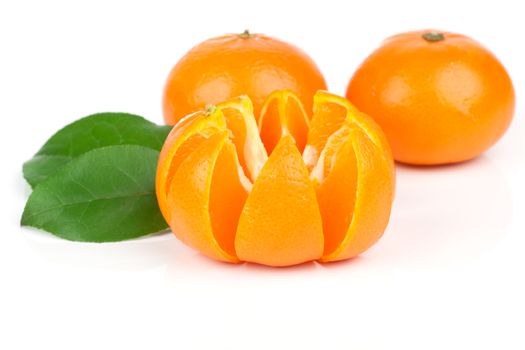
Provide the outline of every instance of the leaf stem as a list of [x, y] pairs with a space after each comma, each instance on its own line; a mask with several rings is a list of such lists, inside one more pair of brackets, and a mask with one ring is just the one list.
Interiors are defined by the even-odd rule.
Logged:
[[422, 35], [422, 38], [429, 42], [436, 42], [443, 41], [445, 38], [444, 34], [440, 32], [436, 31], [429, 31], [431, 32], [427, 32]]

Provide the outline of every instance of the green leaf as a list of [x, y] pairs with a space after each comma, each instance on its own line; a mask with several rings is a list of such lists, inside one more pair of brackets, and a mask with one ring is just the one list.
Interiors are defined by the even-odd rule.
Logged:
[[99, 148], [86, 153], [72, 160], [36, 187], [29, 198], [22, 216], [21, 225], [43, 229], [65, 239], [77, 241], [101, 242], [116, 241], [134, 238], [166, 229], [167, 225], [158, 208], [155, 191], [155, 173], [159, 152], [150, 148], [134, 145], [119, 145]]
[[166, 137], [171, 130], [171, 126], [159, 126], [139, 116], [125, 113], [99, 113], [80, 119], [68, 125], [59, 131], [49, 139], [33, 158], [24, 164], [23, 169], [24, 177], [33, 188], [73, 159], [87, 152], [97, 148], [114, 145], [139, 145], [156, 150], [160, 150]]

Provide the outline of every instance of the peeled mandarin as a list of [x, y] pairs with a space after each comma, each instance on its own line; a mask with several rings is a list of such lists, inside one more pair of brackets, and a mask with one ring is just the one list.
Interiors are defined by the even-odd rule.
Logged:
[[234, 263], [244, 261], [273, 266], [289, 266], [311, 261], [327, 262], [347, 259], [357, 256], [369, 248], [381, 237], [387, 226], [394, 194], [395, 169], [389, 145], [381, 130], [373, 120], [359, 111], [346, 99], [320, 90], [314, 97], [313, 115], [309, 117], [297, 96], [288, 89], [271, 93], [256, 119], [250, 99], [244, 96], [231, 99], [184, 118], [172, 130], [162, 150], [157, 171], [157, 196], [160, 207], [172, 230], [181, 241], [213, 259]]

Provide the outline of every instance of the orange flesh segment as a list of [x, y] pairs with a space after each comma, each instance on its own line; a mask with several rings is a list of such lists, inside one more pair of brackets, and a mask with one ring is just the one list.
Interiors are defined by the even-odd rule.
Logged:
[[[169, 190], [167, 206], [171, 215], [170, 226], [175, 235], [183, 242], [210, 257], [219, 260], [230, 262], [239, 262], [238, 258], [234, 255], [233, 242], [235, 233], [231, 222], [235, 213], [229, 213], [230, 217], [222, 218], [219, 222], [211, 223], [216, 216], [210, 217], [211, 209], [216, 210], [222, 201], [217, 200], [217, 195], [223, 195], [221, 187], [226, 183], [234, 189], [235, 196], [229, 196], [231, 211], [242, 207], [247, 191], [243, 197], [238, 178], [239, 170], [232, 153], [232, 147], [224, 148], [228, 141], [228, 133], [224, 131], [215, 134], [205, 141], [192, 153], [183, 160], [173, 178], [172, 184]], [[212, 180], [218, 182], [212, 187]]]
[[250, 192], [240, 216], [235, 242], [236, 254], [241, 260], [259, 263], [272, 266], [287, 266], [317, 259], [322, 256], [324, 243], [322, 228], [322, 221], [313, 186], [306, 168], [291, 136], [286, 134], [281, 139], [261, 171]]
[[272, 152], [283, 135], [291, 135], [294, 139], [297, 147], [301, 153], [306, 145], [306, 141], [309, 125], [309, 120], [300, 101], [295, 94], [287, 90], [280, 90], [272, 93], [268, 98], [262, 109], [258, 122], [258, 126], [260, 131], [260, 136], [266, 149], [268, 154]]

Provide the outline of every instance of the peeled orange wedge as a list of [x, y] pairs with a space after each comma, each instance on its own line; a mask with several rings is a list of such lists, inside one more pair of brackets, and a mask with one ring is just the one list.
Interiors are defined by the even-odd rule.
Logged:
[[352, 258], [366, 250], [380, 238], [388, 223], [394, 192], [395, 170], [390, 148], [381, 130], [374, 121], [359, 111], [344, 98], [320, 90], [314, 97], [314, 111], [310, 119], [298, 97], [288, 90], [273, 92], [267, 99], [257, 119], [253, 114], [253, 107], [249, 97], [241, 96], [187, 116], [173, 128], [162, 149], [157, 169], [156, 186], [159, 207], [175, 235], [186, 244], [214, 259], [234, 263], [245, 261], [274, 266], [288, 266], [313, 260], [328, 262]]

